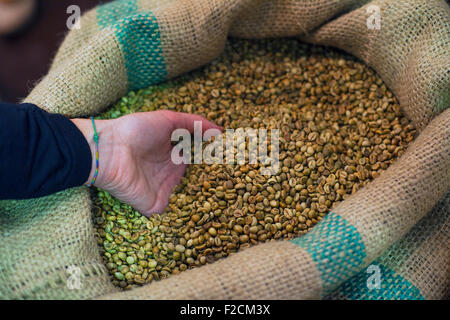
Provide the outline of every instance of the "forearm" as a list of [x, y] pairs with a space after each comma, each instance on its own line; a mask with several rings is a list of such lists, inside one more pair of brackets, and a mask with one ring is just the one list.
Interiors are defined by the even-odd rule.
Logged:
[[89, 145], [80, 130], [67, 118], [61, 115], [50, 114], [33, 105], [27, 104], [22, 105], [0, 104], [0, 199], [22, 199], [39, 197], [47, 195], [86, 183], [90, 174], [92, 165], [92, 154]]

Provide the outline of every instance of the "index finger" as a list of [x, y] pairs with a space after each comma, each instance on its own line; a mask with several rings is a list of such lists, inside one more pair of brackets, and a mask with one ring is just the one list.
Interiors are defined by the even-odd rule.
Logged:
[[176, 129], [183, 128], [187, 130], [191, 133], [194, 133], [194, 126], [196, 121], [201, 123], [202, 133], [209, 129], [217, 129], [223, 132], [223, 128], [219, 126], [199, 115], [192, 114], [180, 112], [173, 112], [171, 111], [167, 113], [167, 117], [172, 121]]

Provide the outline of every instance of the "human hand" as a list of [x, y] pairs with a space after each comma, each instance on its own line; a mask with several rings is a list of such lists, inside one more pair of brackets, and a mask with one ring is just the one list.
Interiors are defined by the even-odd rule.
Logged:
[[[99, 135], [99, 172], [94, 186], [104, 189], [122, 201], [132, 206], [144, 215], [149, 216], [153, 213], [161, 213], [168, 204], [168, 200], [174, 186], [179, 184], [186, 168], [186, 164], [177, 165], [172, 162], [171, 157], [172, 148], [171, 135], [174, 130], [180, 128], [186, 129], [192, 133], [194, 129], [194, 121], [202, 121], [202, 131], [221, 128], [197, 115], [162, 110], [153, 112], [137, 113], [110, 120], [95, 120], [97, 131]], [[93, 163], [90, 175], [86, 184], [90, 183], [94, 177], [95, 167], [95, 144], [93, 140], [93, 134], [92, 121], [85, 119], [71, 119], [82, 132], [90, 146], [93, 157]]]

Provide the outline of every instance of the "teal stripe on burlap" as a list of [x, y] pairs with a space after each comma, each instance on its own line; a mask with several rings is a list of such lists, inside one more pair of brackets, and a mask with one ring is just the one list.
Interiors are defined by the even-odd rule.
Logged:
[[325, 293], [332, 288], [346, 280], [360, 270], [363, 261], [366, 256], [364, 244], [360, 235], [354, 226], [337, 214], [331, 212], [309, 232], [301, 237], [291, 240], [291, 242], [304, 248], [311, 256], [316, 263], [321, 275], [323, 283], [323, 288]]
[[136, 13], [138, 9], [137, 4], [137, 0], [117, 0], [100, 6], [97, 9], [97, 17], [98, 23], [101, 28], [104, 28], [115, 25], [117, 23], [122, 19], [130, 16]]
[[[422, 300], [424, 299], [418, 288], [411, 284], [408, 280], [397, 274], [392, 270], [387, 268], [382, 264], [373, 262], [371, 271], [364, 270], [347, 281], [326, 298], [335, 299], [364, 300]], [[373, 267], [378, 267], [379, 281], [380, 281], [379, 286], [374, 286], [373, 271]]]
[[143, 88], [166, 80], [167, 72], [163, 54], [158, 23], [155, 17], [150, 11], [142, 12], [138, 12], [137, 0], [121, 0], [100, 6], [97, 10], [99, 27], [104, 28], [109, 27], [113, 28], [123, 51], [128, 81], [129, 89], [133, 90]]

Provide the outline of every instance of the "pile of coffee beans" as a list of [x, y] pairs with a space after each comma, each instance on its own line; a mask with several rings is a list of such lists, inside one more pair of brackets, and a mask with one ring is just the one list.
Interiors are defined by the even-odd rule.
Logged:
[[[335, 204], [354, 193], [375, 178], [403, 153], [415, 136], [415, 128], [401, 112], [398, 102], [382, 81], [371, 69], [354, 58], [334, 49], [304, 44], [292, 39], [262, 40], [253, 41], [230, 39], [223, 54], [207, 66], [162, 85], [130, 93], [104, 114], [101, 118], [115, 118], [129, 113], [164, 109], [199, 114], [227, 129], [245, 128], [279, 130], [279, 168], [271, 175], [262, 174], [262, 164], [238, 163], [190, 165], [181, 184], [174, 189], [165, 213], [147, 218], [102, 190], [94, 193], [94, 222], [101, 253], [115, 285], [127, 289], [218, 260], [244, 248], [264, 242], [297, 237], [307, 232], [329, 212]], [[235, 144], [238, 149], [250, 141], [245, 137]]]

